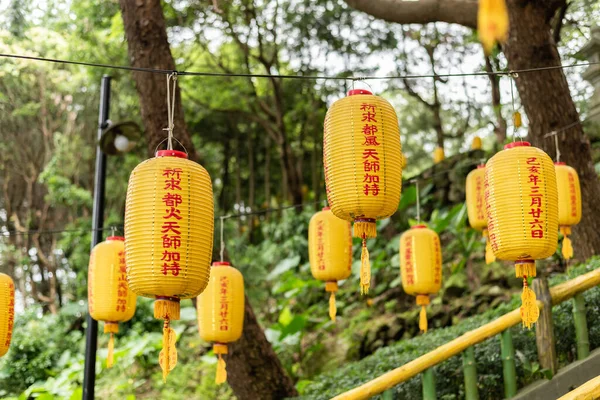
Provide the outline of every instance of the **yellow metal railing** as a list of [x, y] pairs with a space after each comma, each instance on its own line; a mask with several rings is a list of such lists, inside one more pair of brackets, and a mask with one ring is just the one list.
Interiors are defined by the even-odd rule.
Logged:
[[[412, 378], [426, 370], [448, 359], [461, 353], [470, 347], [500, 333], [521, 322], [520, 310], [516, 309], [493, 321], [467, 333], [408, 363], [349, 391], [336, 396], [333, 400], [349, 400], [368, 399]], [[591, 288], [600, 284], [600, 268], [553, 287], [550, 290], [553, 305], [559, 304]], [[538, 305], [541, 309], [544, 305], [538, 301]]]

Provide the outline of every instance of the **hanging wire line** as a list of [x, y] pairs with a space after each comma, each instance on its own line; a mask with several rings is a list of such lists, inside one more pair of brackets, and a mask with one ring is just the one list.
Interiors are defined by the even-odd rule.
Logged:
[[229, 218], [226, 216], [221, 216], [220, 219], [220, 261], [223, 262], [224, 260], [224, 252], [225, 248], [224, 235], [224, 219]]
[[418, 179], [414, 179], [416, 190], [416, 205], [417, 221], [420, 225], [421, 221], [420, 198], [419, 181]]
[[[167, 150], [173, 150], [173, 137], [174, 121], [175, 99], [177, 80], [177, 71], [167, 75], [167, 91], [166, 95], [167, 105], [167, 118], [168, 116], [167, 128], [162, 129], [168, 131], [167, 142]], [[172, 96], [170, 85], [172, 81], [173, 85]]]
[[457, 73], [413, 75], [379, 76], [346, 77], [338, 76], [316, 75], [266, 74], [212, 72], [188, 71], [183, 71], [138, 67], [106, 64], [30, 56], [12, 54], [0, 53], [0, 57], [64, 64], [132, 71], [169, 75], [174, 74], [181, 76], [229, 77], [268, 78], [289, 79], [322, 80], [350, 80], [355, 81], [376, 80], [399, 79], [445, 78], [450, 77], [512, 75], [523, 73], [542, 71], [546, 71], [579, 67], [588, 67], [594, 65], [600, 64], [600, 62], [591, 62], [530, 68], [526, 68], [518, 70], [508, 70], [487, 72], [487, 71], [464, 73]]

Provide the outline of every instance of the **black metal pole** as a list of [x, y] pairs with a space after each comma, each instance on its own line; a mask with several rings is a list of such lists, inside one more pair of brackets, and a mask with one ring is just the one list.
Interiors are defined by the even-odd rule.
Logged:
[[[93, 208], [92, 233], [91, 250], [102, 240], [102, 232], [104, 220], [105, 175], [106, 169], [106, 156], [102, 151], [99, 145], [96, 146], [96, 154], [95, 182]], [[85, 363], [84, 370], [83, 395], [83, 400], [93, 400], [95, 388], [95, 369], [97, 346], [98, 323], [88, 312], [87, 319]], [[99, 141], [109, 115], [110, 97], [110, 87], [111, 77], [107, 75], [103, 75], [101, 83], [100, 100], [98, 126], [98, 131], [97, 136]]]

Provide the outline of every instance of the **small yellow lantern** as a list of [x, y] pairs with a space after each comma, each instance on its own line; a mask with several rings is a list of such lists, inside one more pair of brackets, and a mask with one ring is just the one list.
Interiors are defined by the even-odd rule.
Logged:
[[209, 342], [214, 342], [213, 350], [218, 356], [216, 383], [221, 384], [227, 380], [226, 365], [221, 355], [228, 354], [227, 344], [236, 341], [241, 337], [243, 328], [245, 307], [244, 282], [242, 274], [227, 262], [213, 262], [210, 278], [207, 288], [198, 298], [197, 304], [199, 333], [202, 339]]
[[332, 213], [329, 207], [324, 207], [321, 211], [314, 214], [309, 223], [308, 243], [311, 272], [314, 278], [326, 282], [326, 291], [331, 293], [329, 301], [329, 314], [332, 321], [336, 319], [335, 293], [338, 289], [337, 281], [346, 279], [351, 275], [352, 257], [352, 242], [351, 227], [349, 222], [338, 218]]
[[409, 230], [403, 233], [400, 238], [400, 265], [402, 284], [405, 292], [410, 295], [416, 296], [417, 305], [421, 306], [419, 327], [423, 332], [427, 332], [428, 327], [426, 311], [426, 307], [430, 302], [429, 295], [437, 293], [441, 289], [442, 275], [442, 259], [440, 241], [437, 233], [423, 225], [415, 225]]
[[132, 172], [129, 181], [126, 204], [125, 225], [127, 274], [130, 287], [137, 295], [156, 299], [154, 306], [154, 317], [164, 320], [163, 335], [163, 348], [159, 357], [164, 379], [177, 363], [176, 335], [169, 322], [180, 318], [180, 300], [195, 297], [202, 292], [208, 283], [212, 253], [214, 224], [214, 210], [211, 180], [205, 169], [198, 164], [187, 159], [187, 153], [171, 150], [157, 151], [156, 157], [142, 162]]
[[15, 289], [13, 281], [10, 276], [0, 273], [0, 357], [4, 356], [8, 351], [10, 346], [12, 335], [14, 322], [15, 308]]
[[471, 148], [471, 150], [478, 150], [482, 149], [482, 140], [479, 136], [475, 136], [472, 141]]
[[445, 153], [443, 147], [437, 147], [434, 151], [433, 159], [435, 164], [441, 163], [445, 158]]
[[567, 260], [573, 257], [573, 250], [570, 238], [568, 237], [571, 233], [571, 226], [579, 223], [581, 219], [581, 193], [578, 175], [574, 168], [568, 166], [563, 162], [555, 162], [557, 182], [559, 211], [558, 220], [560, 231], [563, 235], [562, 250], [563, 257]]
[[478, 32], [479, 38], [484, 48], [485, 54], [490, 54], [496, 42], [504, 43], [508, 38], [509, 21], [508, 12], [505, 0], [479, 0], [478, 21]]
[[403, 161], [397, 115], [390, 103], [366, 90], [351, 90], [346, 97], [335, 102], [327, 112], [324, 125], [324, 141], [323, 145], [325, 178], [328, 201], [334, 215], [339, 218], [354, 222], [354, 236], [362, 239], [363, 247], [361, 257], [361, 293], [367, 293], [370, 285], [370, 268], [369, 255], [366, 245], [366, 239], [376, 237], [376, 220], [386, 218], [394, 214], [398, 207], [401, 190]]
[[535, 294], [527, 285], [527, 278], [536, 276], [535, 259], [542, 259], [550, 256], [556, 251], [558, 236], [558, 195], [555, 168], [549, 156], [540, 149], [533, 147], [527, 142], [514, 142], [505, 146], [503, 150], [492, 157], [488, 162], [485, 169], [485, 190], [489, 238], [494, 253], [498, 259], [515, 261], [516, 276], [522, 278], [524, 287], [522, 297], [521, 313], [523, 325], [529, 328], [537, 321], [539, 314]]
[[89, 312], [93, 319], [104, 322], [104, 333], [109, 333], [110, 337], [108, 346], [107, 367], [111, 368], [113, 364], [114, 340], [114, 334], [118, 333], [119, 329], [118, 323], [128, 321], [133, 317], [136, 307], [136, 295], [129, 288], [127, 281], [126, 270], [124, 237], [110, 236], [105, 241], [95, 246], [91, 252], [88, 270], [88, 304]]
[[466, 181], [466, 201], [469, 223], [472, 228], [482, 232], [483, 235], [486, 240], [486, 250], [485, 257], [487, 265], [496, 260], [490, 244], [488, 237], [484, 182], [485, 176], [485, 165], [482, 164], [468, 174]]

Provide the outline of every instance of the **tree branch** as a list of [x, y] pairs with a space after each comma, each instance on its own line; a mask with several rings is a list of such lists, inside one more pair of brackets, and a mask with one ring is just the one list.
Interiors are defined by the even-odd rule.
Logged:
[[478, 0], [422, 0], [415, 2], [409, 2], [401, 0], [344, 0], [348, 5], [353, 8], [389, 22], [394, 22], [404, 24], [416, 23], [417, 24], [424, 24], [437, 21], [451, 23], [455, 23], [472, 28], [476, 28], [477, 24]]

